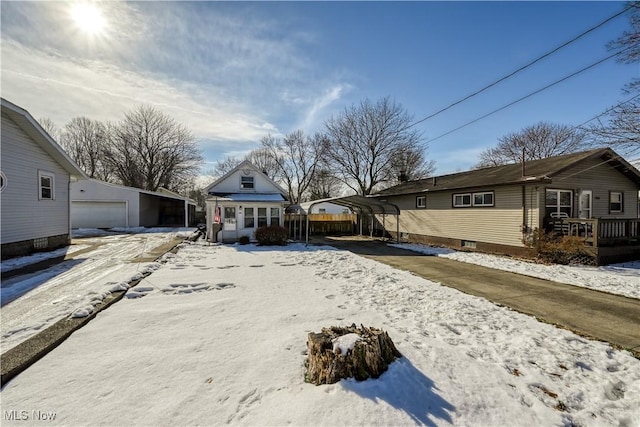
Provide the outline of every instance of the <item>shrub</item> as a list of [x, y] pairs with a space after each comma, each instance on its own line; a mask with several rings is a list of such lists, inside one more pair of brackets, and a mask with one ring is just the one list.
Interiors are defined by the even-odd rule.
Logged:
[[239, 244], [244, 245], [248, 244], [250, 243], [250, 239], [249, 236], [243, 235], [244, 236], [240, 236], [238, 240]]
[[545, 262], [565, 265], [574, 263], [595, 264], [595, 258], [587, 249], [584, 244], [584, 239], [576, 236], [562, 236], [552, 232], [547, 233], [543, 230], [535, 229], [531, 236], [526, 242], [527, 245], [535, 250], [538, 257]]
[[288, 234], [288, 230], [282, 226], [272, 225], [273, 226], [262, 227], [258, 228], [255, 232], [255, 237], [259, 245], [280, 245], [282, 246], [287, 244]]

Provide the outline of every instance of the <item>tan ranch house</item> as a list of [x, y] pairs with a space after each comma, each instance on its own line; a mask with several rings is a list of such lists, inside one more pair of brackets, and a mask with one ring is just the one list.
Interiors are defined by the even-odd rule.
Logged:
[[258, 168], [248, 161], [243, 161], [241, 164], [217, 180], [207, 188], [208, 197], [206, 201], [207, 235], [208, 240], [218, 242], [231, 242], [236, 241], [242, 236], [246, 236], [252, 239], [257, 228], [270, 225], [283, 225], [285, 207], [289, 205], [287, 192]]
[[524, 242], [535, 229], [544, 229], [585, 238], [585, 242], [600, 264], [640, 258], [640, 227], [638, 197], [640, 186], [640, 172], [610, 148], [604, 148], [527, 162], [486, 168], [401, 183], [378, 193], [375, 197], [398, 206], [402, 214], [378, 219], [395, 238], [399, 229], [401, 240], [447, 246], [454, 248], [527, 256], [532, 254]]

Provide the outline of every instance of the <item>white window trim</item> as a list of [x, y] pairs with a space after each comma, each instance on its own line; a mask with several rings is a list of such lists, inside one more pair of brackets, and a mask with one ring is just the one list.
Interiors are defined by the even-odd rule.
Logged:
[[[38, 200], [55, 200], [55, 174], [51, 172], [40, 170], [38, 170]], [[51, 197], [49, 198], [42, 197], [42, 177], [46, 177], [50, 179], [51, 185], [50, 189], [51, 191]]]
[[416, 196], [416, 208], [419, 209], [426, 209], [426, 196]]
[[[549, 188], [545, 190], [545, 209], [551, 207], [556, 207], [556, 213], [560, 212], [562, 207], [569, 207], [571, 212], [570, 216], [573, 216], [574, 208], [573, 197], [574, 199], [574, 193], [572, 190], [560, 189], [555, 189]], [[546, 192], [550, 191], [557, 193], [557, 205], [548, 205], [546, 202]], [[570, 193], [570, 205], [564, 205], [560, 203], [561, 199], [560, 193]]]
[[[493, 207], [495, 202], [495, 198], [494, 193], [493, 191], [485, 191], [487, 192], [482, 192], [472, 193], [472, 202], [473, 206], [484, 207]], [[490, 193], [492, 202], [490, 203], [475, 203], [475, 198], [478, 194], [483, 196], [483, 202], [484, 200], [484, 195], [486, 195]]]
[[[491, 207], [495, 206], [495, 191], [481, 191], [483, 192], [465, 193], [454, 193], [452, 197], [452, 204], [454, 208], [482, 207]], [[492, 204], [479, 203], [475, 203], [475, 195], [484, 195], [487, 194], [492, 194]], [[463, 198], [468, 195], [470, 199], [468, 204], [463, 203], [461, 204], [456, 204], [456, 196]]]
[[[453, 207], [458, 208], [467, 207], [471, 207], [473, 198], [471, 193], [454, 193], [453, 196]], [[465, 196], [469, 196], [469, 204], [465, 204], [464, 202], [460, 204], [456, 204], [456, 198], [459, 197], [463, 200]]]
[[[255, 190], [255, 178], [252, 176], [241, 176], [240, 182], [240, 186], [241, 190]], [[247, 187], [243, 181], [243, 180], [247, 179], [246, 180], [247, 185], [249, 181], [248, 181], [250, 178], [251, 182], [251, 187]]]
[[[609, 212], [612, 213], [623, 213], [624, 211], [624, 199], [623, 192], [621, 191], [610, 191], [609, 196]], [[619, 210], [615, 210], [611, 209], [611, 206], [613, 202], [612, 199], [614, 194], [619, 196], [619, 201], [615, 202], [620, 204], [620, 208]]]

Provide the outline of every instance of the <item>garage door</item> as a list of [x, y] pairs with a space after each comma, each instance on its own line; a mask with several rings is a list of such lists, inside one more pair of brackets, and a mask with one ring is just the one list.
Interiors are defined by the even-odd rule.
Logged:
[[71, 220], [72, 228], [102, 228], [127, 227], [127, 213], [126, 202], [116, 202], [74, 201], [71, 205]]

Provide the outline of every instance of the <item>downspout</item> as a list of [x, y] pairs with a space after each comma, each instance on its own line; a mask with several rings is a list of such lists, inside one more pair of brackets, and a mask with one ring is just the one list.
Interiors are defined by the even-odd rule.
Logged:
[[526, 234], [528, 230], [527, 222], [526, 207], [526, 186], [522, 185], [521, 193], [522, 195], [522, 226], [521, 224], [522, 240], [524, 244]]

